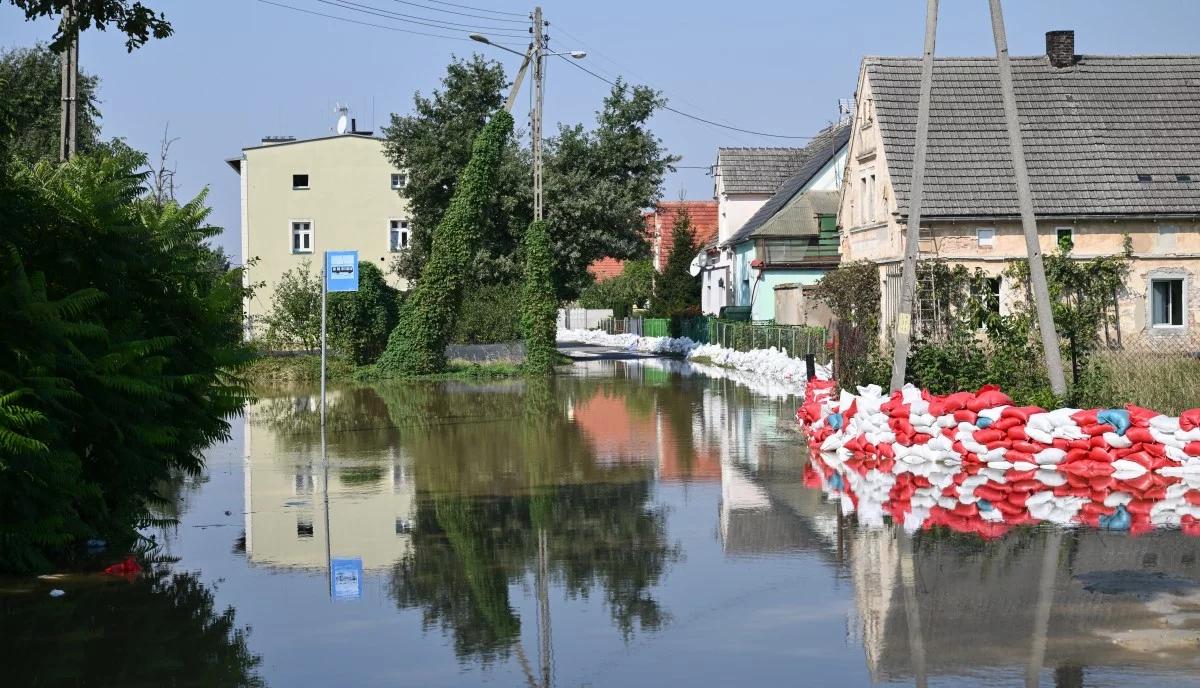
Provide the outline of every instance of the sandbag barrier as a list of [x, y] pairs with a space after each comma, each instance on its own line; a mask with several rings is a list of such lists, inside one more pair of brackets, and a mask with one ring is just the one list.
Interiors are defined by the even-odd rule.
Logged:
[[910, 532], [937, 525], [989, 538], [998, 537], [1017, 526], [1048, 522], [1063, 526], [1078, 525], [1138, 533], [1162, 527], [1178, 527], [1190, 535], [1200, 535], [1200, 408], [1172, 417], [1132, 405], [1119, 409], [1046, 409], [1017, 405], [995, 385], [977, 390], [938, 397], [910, 385], [887, 397], [878, 386], [859, 387], [858, 394], [840, 391], [834, 381], [816, 380], [806, 386], [805, 403], [796, 413], [811, 450], [804, 483], [841, 499], [845, 513], [856, 513], [861, 525], [882, 526], [887, 516]]

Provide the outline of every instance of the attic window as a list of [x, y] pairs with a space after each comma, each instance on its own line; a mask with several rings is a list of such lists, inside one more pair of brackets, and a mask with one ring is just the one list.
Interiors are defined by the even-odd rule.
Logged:
[[293, 189], [309, 189], [309, 174], [292, 174], [292, 183]]
[[1152, 181], [1152, 175], [1148, 174], [1138, 174], [1136, 179], [1140, 182], [1148, 182]]
[[1193, 180], [1190, 174], [1176, 174], [1176, 180], [1180, 182], [1189, 182]]

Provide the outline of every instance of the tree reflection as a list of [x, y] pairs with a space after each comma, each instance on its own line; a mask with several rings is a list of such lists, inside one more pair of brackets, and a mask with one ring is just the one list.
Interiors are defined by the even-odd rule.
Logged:
[[133, 582], [83, 584], [70, 587], [66, 596], [55, 600], [38, 593], [0, 595], [0, 633], [6, 685], [21, 686], [118, 686], [265, 686], [255, 671], [262, 659], [250, 652], [247, 643], [247, 631], [236, 626], [233, 608], [218, 611], [212, 592], [191, 573], [172, 574], [158, 569]]
[[536, 379], [519, 386], [481, 390], [476, 387], [386, 387], [379, 390], [395, 418], [421, 421], [402, 429], [403, 444], [411, 455], [418, 493], [412, 552], [396, 567], [393, 589], [398, 605], [423, 609], [425, 623], [452, 633], [458, 656], [488, 662], [507, 654], [519, 639], [521, 623], [509, 597], [509, 586], [537, 573], [539, 532], [544, 533], [548, 574], [573, 598], [602, 590], [616, 627], [627, 637], [637, 629], [658, 629], [667, 616], [650, 592], [678, 551], [667, 544], [664, 514], [650, 503], [652, 466], [598, 466], [583, 435], [564, 415], [564, 397], [551, 379]]

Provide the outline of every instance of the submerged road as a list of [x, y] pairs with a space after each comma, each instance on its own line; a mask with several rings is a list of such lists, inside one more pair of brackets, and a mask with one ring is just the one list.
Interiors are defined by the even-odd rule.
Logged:
[[560, 353], [574, 360], [623, 360], [661, 357], [661, 355], [653, 353], [634, 351], [620, 347], [605, 346], [578, 342], [566, 342], [561, 341], [556, 344]]
[[[478, 345], [452, 345], [447, 348], [447, 357], [452, 360], [459, 360], [477, 363], [508, 362], [518, 363], [524, 360], [524, 348], [521, 342]], [[556, 344], [559, 352], [574, 360], [624, 360], [661, 357], [661, 354], [633, 351], [620, 347], [605, 346], [578, 342], [560, 342]]]

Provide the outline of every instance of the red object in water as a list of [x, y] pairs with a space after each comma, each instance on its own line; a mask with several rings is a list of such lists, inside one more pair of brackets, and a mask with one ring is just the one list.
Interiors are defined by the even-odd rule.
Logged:
[[104, 569], [104, 573], [112, 575], [125, 576], [135, 576], [141, 573], [142, 568], [131, 554], [123, 560]]

